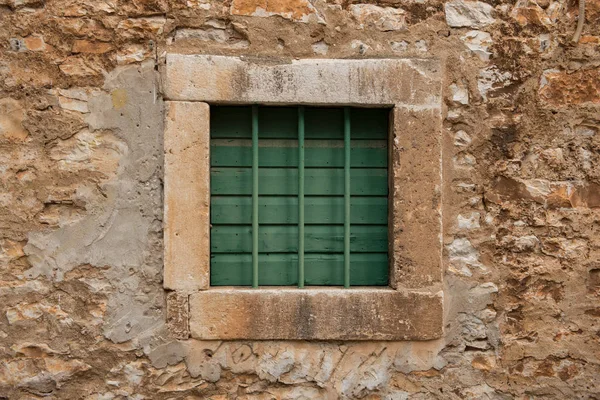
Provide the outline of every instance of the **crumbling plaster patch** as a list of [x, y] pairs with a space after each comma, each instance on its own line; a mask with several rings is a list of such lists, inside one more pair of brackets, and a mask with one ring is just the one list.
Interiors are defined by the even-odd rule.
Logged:
[[155, 287], [146, 286], [139, 273], [132, 274], [127, 271], [132, 269], [159, 281], [162, 270], [162, 251], [157, 241], [161, 231], [162, 140], [163, 104], [158, 91], [158, 81], [153, 61], [119, 69], [107, 76], [103, 90], [95, 93], [89, 98], [89, 114], [86, 119], [91, 130], [111, 130], [128, 150], [121, 155], [117, 175], [100, 186], [101, 195], [91, 195], [85, 198], [88, 215], [80, 221], [53, 231], [31, 233], [24, 251], [33, 267], [25, 273], [30, 279], [43, 275], [55, 281], [62, 281], [65, 274], [79, 265], [86, 264], [101, 268], [108, 266], [104, 273], [111, 284], [104, 336], [118, 343], [134, 339], [142, 343], [147, 342], [164, 323], [164, 315], [157, 306], [162, 307], [164, 294]]

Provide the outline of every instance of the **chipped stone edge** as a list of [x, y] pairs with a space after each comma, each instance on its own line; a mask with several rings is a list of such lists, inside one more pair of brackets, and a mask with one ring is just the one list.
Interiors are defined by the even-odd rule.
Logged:
[[[418, 121], [433, 117], [437, 122], [428, 125], [435, 134], [438, 149], [435, 153], [439, 160], [430, 160], [441, 165], [442, 66], [438, 59], [362, 59], [358, 60], [322, 59], [309, 59], [289, 61], [276, 61], [224, 56], [167, 54], [167, 67], [163, 73], [165, 96], [170, 104], [205, 102], [216, 104], [285, 104], [394, 106], [394, 115], [399, 111]], [[395, 291], [400, 295], [430, 300], [433, 296], [441, 300], [429, 305], [425, 316], [407, 312], [396, 317], [410, 324], [426, 317], [443, 314], [442, 269], [442, 248], [436, 250], [440, 260], [432, 265], [413, 266], [400, 275], [393, 272], [399, 267], [390, 262], [390, 288], [383, 291]], [[429, 340], [443, 336], [443, 318], [435, 319], [427, 332], [420, 332], [362, 336], [336, 334], [313, 336], [260, 335], [250, 331], [237, 335], [234, 339], [372, 340]], [[192, 338], [233, 339], [224, 335], [207, 335], [197, 333], [202, 322], [198, 320], [203, 302], [192, 301], [199, 296], [219, 296], [223, 289], [209, 288], [210, 273], [209, 266], [201, 268], [201, 274], [179, 288], [169, 285], [164, 287], [189, 294], [190, 330]], [[293, 301], [303, 298], [308, 294], [333, 292], [346, 297], [351, 292], [328, 288], [293, 289], [285, 288], [272, 288], [251, 292], [259, 296], [268, 296], [275, 290]], [[297, 82], [309, 82], [318, 79], [318, 84], [312, 86], [342, 88], [342, 92], [315, 90], [298, 90]], [[392, 134], [397, 136], [405, 128], [402, 123], [393, 123]], [[244, 294], [243, 289], [230, 289], [227, 293], [235, 298]], [[368, 296], [383, 289], [353, 289]], [[171, 264], [170, 269], [190, 269], [186, 264]], [[437, 217], [439, 223], [439, 239], [442, 235], [440, 202]], [[340, 311], [332, 309], [314, 318], [321, 318]], [[374, 81], [377, 91], [361, 84]], [[399, 72], [404, 72], [409, 85], [404, 85]], [[423, 202], [429, 202], [438, 193], [431, 193]], [[229, 317], [220, 312], [224, 322]], [[439, 177], [441, 187], [442, 171], [440, 166]], [[260, 315], [250, 312], [259, 321]], [[165, 187], [165, 199], [170, 195]], [[180, 192], [178, 197], [187, 197]]]

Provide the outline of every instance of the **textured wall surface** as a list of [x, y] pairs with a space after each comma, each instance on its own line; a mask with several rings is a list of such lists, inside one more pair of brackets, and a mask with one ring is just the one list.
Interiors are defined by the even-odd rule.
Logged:
[[[403, 0], [349, 1], [329, 0], [0, 0], [0, 399], [541, 399], [600, 398], [600, 5], [600, 0], [587, 0], [584, 32], [578, 45], [570, 43], [578, 18], [577, 4], [564, 0], [475, 1]], [[186, 309], [162, 288], [163, 93], [161, 79], [166, 53], [244, 55], [263, 58], [436, 58], [444, 67], [444, 139], [445, 145], [443, 201], [444, 235], [445, 334], [442, 339], [420, 342], [206, 342], [177, 339], [177, 320], [167, 319], [167, 306], [186, 318]]]

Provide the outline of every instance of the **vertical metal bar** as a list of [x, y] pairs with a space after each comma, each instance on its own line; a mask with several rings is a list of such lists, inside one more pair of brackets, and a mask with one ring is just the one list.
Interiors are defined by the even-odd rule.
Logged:
[[344, 191], [344, 288], [350, 288], [350, 160], [351, 148], [350, 135], [351, 131], [350, 118], [350, 108], [345, 106], [344, 113], [344, 152], [345, 156], [344, 169], [344, 176], [345, 180]]
[[304, 268], [304, 178], [305, 156], [304, 140], [305, 130], [305, 120], [304, 116], [305, 112], [304, 107], [299, 107], [298, 112], [298, 174], [299, 178], [298, 183], [298, 262], [298, 288], [304, 288], [305, 283]]
[[252, 205], [253, 209], [252, 214], [252, 238], [253, 242], [252, 247], [252, 288], [258, 288], [258, 246], [259, 240], [258, 231], [259, 227], [258, 218], [258, 181], [259, 177], [258, 136], [258, 106], [253, 104], [252, 109], [252, 152], [253, 156], [252, 160], [252, 178], [253, 182], [252, 197]]

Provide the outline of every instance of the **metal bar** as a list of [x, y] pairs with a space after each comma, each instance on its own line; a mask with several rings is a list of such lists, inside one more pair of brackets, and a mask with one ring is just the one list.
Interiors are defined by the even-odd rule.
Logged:
[[344, 288], [350, 288], [350, 160], [351, 148], [350, 135], [351, 131], [350, 116], [350, 108], [345, 106], [344, 113], [344, 149], [345, 153], [344, 170], [345, 185], [344, 186], [344, 268]]
[[252, 109], [252, 152], [253, 156], [252, 167], [252, 177], [253, 181], [252, 198], [252, 234], [252, 286], [254, 288], [258, 288], [258, 246], [259, 240], [258, 231], [259, 227], [258, 220], [258, 180], [259, 176], [258, 137], [258, 106], [253, 104]]
[[298, 202], [299, 206], [298, 211], [298, 287], [303, 289], [305, 284], [304, 267], [304, 178], [305, 156], [304, 138], [305, 132], [305, 120], [304, 116], [305, 112], [304, 107], [299, 107], [298, 112], [298, 174], [299, 178], [298, 185]]

